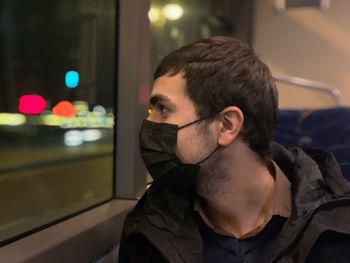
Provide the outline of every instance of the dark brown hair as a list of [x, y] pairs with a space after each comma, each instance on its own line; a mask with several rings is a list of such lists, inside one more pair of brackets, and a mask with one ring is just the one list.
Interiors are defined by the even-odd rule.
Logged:
[[264, 162], [269, 154], [269, 150], [272, 139], [277, 114], [278, 104], [278, 95], [274, 81], [268, 68], [258, 57], [252, 48], [238, 40], [228, 37], [213, 37], [192, 43], [172, 52], [163, 59], [155, 70], [154, 79], [164, 75], [175, 75], [183, 71], [186, 82], [186, 91], [189, 97], [194, 103], [199, 117], [207, 116], [216, 112], [229, 106], [236, 106], [240, 108], [244, 115], [244, 121], [243, 128], [240, 135], [259, 156]]

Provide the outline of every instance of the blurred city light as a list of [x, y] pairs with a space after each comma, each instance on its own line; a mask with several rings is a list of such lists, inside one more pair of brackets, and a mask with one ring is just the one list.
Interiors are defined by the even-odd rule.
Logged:
[[76, 71], [74, 71], [70, 70], [72, 71], [68, 71], [65, 76], [65, 83], [68, 88], [74, 88], [78, 86], [79, 82], [79, 73]]
[[[95, 106], [92, 111], [88, 111], [89, 107], [87, 102], [83, 101], [77, 101], [72, 103], [75, 105], [80, 105], [80, 109], [84, 114], [68, 117], [70, 112], [64, 112], [66, 106], [62, 106], [65, 108], [61, 112], [57, 112], [56, 105], [52, 111], [48, 110], [43, 111], [40, 116], [27, 119], [25, 115], [17, 113], [0, 113], [0, 125], [14, 126], [26, 124], [31, 125], [39, 125], [60, 127], [64, 129], [75, 129], [79, 128], [92, 129], [82, 135], [83, 140], [90, 141], [99, 139], [101, 135], [98, 129], [101, 128], [108, 128], [110, 129], [114, 127], [114, 113], [100, 105]], [[67, 101], [61, 101], [66, 102], [71, 103]]]
[[77, 130], [69, 130], [71, 131], [67, 131], [64, 135], [64, 144], [68, 146], [78, 146], [82, 144], [83, 142], [83, 133], [81, 131]]
[[83, 136], [83, 140], [89, 142], [95, 141], [99, 140], [102, 136], [102, 134], [100, 130], [96, 129], [90, 129], [82, 131]]
[[88, 113], [89, 111], [89, 107], [87, 102], [85, 101], [74, 101], [73, 103], [75, 110], [76, 108], [77, 114], [78, 115], [84, 115]]
[[164, 6], [162, 10], [165, 17], [169, 20], [177, 20], [182, 17], [183, 13], [183, 9], [180, 5], [176, 4], [168, 4]]
[[41, 120], [44, 125], [49, 126], [61, 126], [62, 124], [63, 118], [52, 114], [48, 114], [44, 116], [41, 116]]
[[1, 113], [0, 114], [0, 125], [4, 125], [13, 126], [23, 125], [26, 121], [26, 117], [22, 114]]
[[78, 128], [113, 128], [114, 124], [114, 117], [106, 116], [81, 116], [68, 118], [60, 117], [55, 115], [49, 114], [50, 115], [41, 116], [41, 122], [43, 125], [50, 126], [57, 126], [65, 129]]
[[60, 116], [63, 117], [71, 117], [75, 116], [77, 112], [72, 103], [68, 101], [60, 101], [53, 109], [52, 111], [54, 115]]
[[93, 108], [93, 112], [96, 113], [103, 115], [107, 114], [106, 113], [106, 110], [103, 106], [99, 105], [97, 105]]
[[161, 17], [161, 12], [159, 8], [155, 7], [151, 7], [148, 13], [148, 17], [151, 22], [152, 23], [156, 23]]
[[46, 101], [45, 100], [42, 96], [34, 94], [30, 95], [24, 95], [20, 97], [19, 102], [19, 108], [18, 106], [19, 111], [25, 114], [38, 114], [42, 113], [45, 109], [46, 105]]

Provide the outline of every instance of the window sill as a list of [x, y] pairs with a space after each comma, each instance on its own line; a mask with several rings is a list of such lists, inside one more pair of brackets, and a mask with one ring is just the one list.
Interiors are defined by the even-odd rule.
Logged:
[[34, 234], [9, 244], [0, 248], [0, 257], [2, 262], [33, 262], [37, 263], [44, 262], [88, 262], [102, 254], [108, 249], [116, 245], [119, 241], [123, 222], [126, 215], [136, 204], [136, 200], [125, 200], [117, 199], [100, 206], [60, 223]]

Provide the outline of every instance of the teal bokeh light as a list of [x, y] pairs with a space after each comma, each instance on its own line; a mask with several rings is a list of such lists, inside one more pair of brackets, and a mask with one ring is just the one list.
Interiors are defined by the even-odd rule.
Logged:
[[68, 88], [76, 88], [78, 86], [79, 82], [79, 73], [76, 71], [68, 71], [65, 76], [65, 83]]

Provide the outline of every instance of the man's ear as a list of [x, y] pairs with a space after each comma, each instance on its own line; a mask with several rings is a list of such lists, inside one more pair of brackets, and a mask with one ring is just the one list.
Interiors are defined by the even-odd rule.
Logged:
[[238, 136], [242, 128], [244, 121], [244, 116], [242, 112], [238, 107], [234, 106], [229, 106], [222, 111], [220, 115], [221, 119], [220, 120], [220, 124], [219, 128], [220, 128], [218, 139], [218, 144], [222, 146], [225, 146], [229, 144], [235, 140]]

